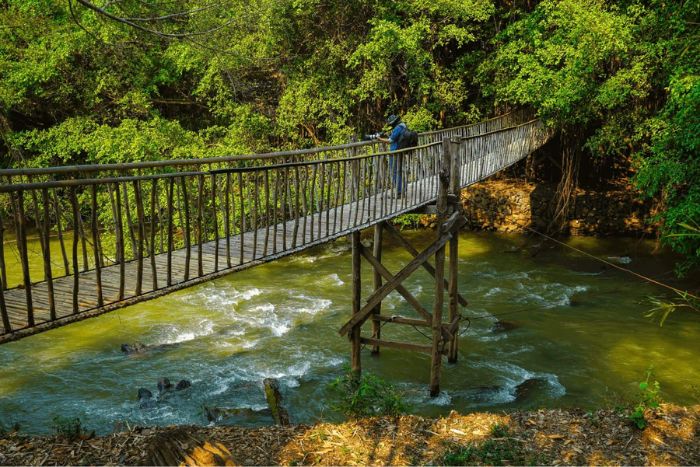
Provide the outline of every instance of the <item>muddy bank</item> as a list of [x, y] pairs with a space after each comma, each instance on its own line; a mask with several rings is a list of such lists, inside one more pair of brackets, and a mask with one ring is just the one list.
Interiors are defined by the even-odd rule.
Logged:
[[130, 465], [214, 464], [219, 465], [407, 465], [465, 462], [471, 464], [504, 464], [696, 465], [700, 464], [700, 406], [686, 407], [664, 405], [655, 412], [647, 414], [649, 425], [643, 431], [634, 427], [623, 412], [609, 409], [592, 412], [577, 410], [541, 410], [528, 412], [459, 414], [455, 412], [446, 417], [435, 419], [412, 416], [374, 418], [345, 423], [247, 428], [232, 426], [195, 427], [137, 428], [103, 437], [82, 436], [72, 441], [58, 437], [33, 437], [11, 432], [0, 437], [0, 464], [9, 465], [123, 464]]

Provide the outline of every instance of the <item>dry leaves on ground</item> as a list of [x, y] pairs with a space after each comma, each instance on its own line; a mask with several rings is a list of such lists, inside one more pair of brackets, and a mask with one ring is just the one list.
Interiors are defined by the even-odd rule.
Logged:
[[[412, 416], [372, 418], [338, 424], [324, 423], [308, 426], [245, 428], [235, 426], [139, 428], [102, 437], [70, 441], [57, 437], [25, 436], [18, 432], [0, 436], [0, 464], [8, 465], [277, 465], [408, 465], [444, 463], [447, 454], [461, 450], [470, 453], [469, 463], [531, 463], [576, 465], [700, 465], [700, 406], [686, 407], [664, 405], [658, 410], [647, 414], [649, 425], [643, 432], [635, 428], [623, 413], [613, 410], [602, 410], [592, 413], [575, 410], [543, 410], [505, 414], [487, 413], [459, 414], [455, 412], [446, 417], [435, 419]], [[505, 441], [509, 450], [484, 451]], [[485, 452], [489, 457], [479, 458]]]

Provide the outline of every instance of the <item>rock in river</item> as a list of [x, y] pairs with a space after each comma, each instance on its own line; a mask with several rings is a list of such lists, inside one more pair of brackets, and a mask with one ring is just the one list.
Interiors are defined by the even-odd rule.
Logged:
[[548, 387], [548, 383], [546, 379], [540, 378], [530, 378], [519, 384], [515, 389], [516, 402], [524, 402], [546, 391]]
[[517, 323], [509, 321], [505, 321], [499, 320], [492, 326], [491, 331], [495, 333], [498, 333], [510, 331], [516, 329], [520, 327]]

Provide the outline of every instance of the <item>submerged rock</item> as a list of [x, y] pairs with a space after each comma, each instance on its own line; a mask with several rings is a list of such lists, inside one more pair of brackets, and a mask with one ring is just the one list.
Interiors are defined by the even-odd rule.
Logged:
[[125, 343], [121, 344], [120, 348], [123, 353], [129, 356], [136, 355], [141, 355], [153, 351], [160, 351], [178, 345], [178, 343], [170, 343], [151, 345], [145, 344], [138, 342], [133, 343]]
[[251, 418], [257, 416], [271, 416], [273, 412], [268, 408], [261, 409], [247, 408], [234, 408], [212, 407], [203, 406], [204, 412], [206, 417], [209, 422], [216, 422], [227, 418], [234, 417]]
[[139, 401], [139, 407], [142, 409], [146, 409], [155, 407], [157, 401], [153, 399], [153, 395], [151, 391], [145, 388], [139, 388], [137, 394]]
[[131, 344], [127, 343], [121, 344], [121, 351], [128, 355], [141, 353], [147, 350], [150, 347], [139, 342]]
[[180, 380], [175, 387], [175, 390], [178, 391], [186, 389], [192, 386], [191, 382], [188, 380], [182, 379], [184, 380]]
[[172, 390], [173, 386], [171, 382], [170, 382], [168, 378], [161, 378], [160, 380], [159, 378], [157, 385], [159, 392], [160, 393], [161, 393]]
[[628, 256], [608, 256], [607, 259], [612, 262], [615, 263], [625, 265], [632, 263], [632, 259]]
[[520, 325], [514, 322], [509, 321], [505, 321], [499, 320], [491, 327], [491, 332], [498, 333], [510, 331], [516, 329], [520, 327]]

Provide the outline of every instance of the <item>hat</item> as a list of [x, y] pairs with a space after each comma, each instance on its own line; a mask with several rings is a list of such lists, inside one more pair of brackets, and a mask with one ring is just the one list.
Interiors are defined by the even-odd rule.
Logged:
[[397, 125], [400, 121], [400, 117], [397, 115], [391, 114], [387, 119], [387, 124], [393, 127]]

